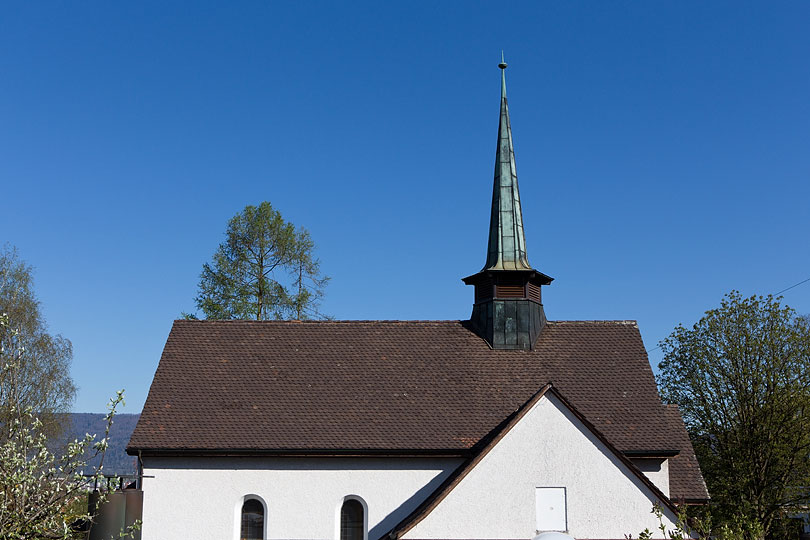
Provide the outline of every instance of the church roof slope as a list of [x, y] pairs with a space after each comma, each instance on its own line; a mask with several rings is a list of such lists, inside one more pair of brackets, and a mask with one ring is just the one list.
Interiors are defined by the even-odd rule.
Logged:
[[680, 449], [680, 453], [676, 456], [669, 459], [670, 481], [670, 494], [672, 500], [690, 503], [703, 503], [711, 499], [700, 470], [699, 464], [677, 405], [667, 403], [664, 407], [664, 412], [668, 423], [670, 435], [672, 441], [671, 445]]
[[665, 451], [685, 441], [673, 440], [636, 323], [629, 321], [549, 321], [532, 350], [493, 350], [461, 321], [176, 321], [173, 325], [138, 424], [129, 443], [128, 452], [177, 453], [441, 453], [468, 455], [473, 447], [549, 381], [620, 451]]

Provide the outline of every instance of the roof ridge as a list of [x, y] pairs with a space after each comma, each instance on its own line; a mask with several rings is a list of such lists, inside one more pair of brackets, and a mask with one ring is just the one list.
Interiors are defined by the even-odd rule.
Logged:
[[[200, 319], [176, 319], [174, 323], [209, 324], [278, 324], [282, 325], [315, 324], [398, 324], [411, 323], [434, 324], [457, 324], [466, 322], [466, 320], [458, 319], [353, 319], [327, 320], [255, 320], [233, 319], [224, 320]], [[549, 320], [548, 323], [554, 325], [621, 325], [638, 326], [638, 322], [634, 320], [611, 319], [603, 320], [583, 320]]]
[[548, 321], [549, 323], [560, 324], [615, 324], [624, 325], [637, 326], [638, 324], [637, 320], [617, 319], [595, 320], [581, 319], [576, 320], [568, 320]]
[[369, 319], [351, 319], [329, 320], [314, 320], [310, 319], [306, 320], [254, 320], [234, 319], [222, 320], [200, 319], [176, 319], [174, 323], [191, 323], [195, 324], [199, 323], [214, 324], [288, 324], [292, 325], [301, 324], [336, 324], [359, 323], [387, 323], [391, 324], [398, 323], [452, 323], [457, 324], [465, 321], [458, 319], [415, 319], [411, 320], [379, 319], [375, 320]]

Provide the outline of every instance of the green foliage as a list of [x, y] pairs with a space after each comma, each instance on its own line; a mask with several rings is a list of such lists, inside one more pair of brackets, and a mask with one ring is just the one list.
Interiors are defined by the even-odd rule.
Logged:
[[[15, 249], [5, 246], [0, 252], [0, 312], [7, 316], [7, 324], [0, 328], [0, 351], [20, 351], [19, 366], [19, 394], [15, 406], [35, 410], [47, 433], [54, 434], [60, 429], [54, 414], [68, 410], [75, 394], [75, 387], [69, 374], [72, 357], [72, 346], [70, 341], [58, 335], [54, 337], [48, 333], [33, 289], [32, 268], [20, 260]], [[0, 422], [8, 421], [11, 402], [11, 398], [6, 392], [8, 386], [0, 382]]]
[[660, 364], [659, 383], [664, 399], [679, 405], [699, 459], [712, 499], [711, 515], [722, 529], [753, 534], [761, 527], [760, 535], [773, 536], [785, 525], [787, 513], [802, 510], [808, 499], [807, 487], [810, 483], [810, 327], [806, 318], [797, 317], [793, 310], [771, 296], [743, 298], [735, 291], [725, 297], [718, 309], [711, 310], [690, 329], [680, 326], [661, 344], [665, 357]]
[[[0, 353], [0, 389], [7, 398], [6, 418], [0, 425], [0, 538], [12, 540], [73, 539], [80, 537], [73, 527], [74, 523], [93, 520], [87, 513], [87, 506], [81, 507], [81, 501], [86, 500], [88, 480], [97, 482], [102, 479], [104, 455], [108, 445], [110, 428], [116, 407], [123, 402], [123, 392], [119, 392], [109, 403], [104, 437], [96, 442], [91, 434], [70, 442], [63, 453], [56, 455], [50, 450], [44, 425], [29, 406], [23, 405], [26, 386], [24, 379], [28, 372], [22, 368], [27, 352], [19, 346], [12, 348], [4, 347]], [[99, 464], [87, 479], [85, 457], [89, 448], [93, 449], [92, 456], [100, 456]], [[20, 332], [11, 326], [9, 314], [1, 313], [0, 318], [0, 330], [12, 336]]]
[[[688, 517], [686, 507], [682, 507], [678, 513], [674, 529], [668, 529], [664, 521], [664, 515], [660, 506], [656, 503], [650, 511], [657, 517], [659, 524], [660, 538], [671, 540], [759, 540], [763, 535], [762, 528], [758, 524], [743, 516], [738, 515], [717, 527], [713, 527], [710, 513], [704, 511], [698, 516]], [[652, 540], [656, 535], [648, 529], [638, 534], [638, 540]], [[627, 540], [633, 539], [632, 535], [624, 535]]]
[[[329, 278], [321, 275], [319, 262], [313, 255], [314, 243], [306, 230], [285, 221], [269, 202], [262, 202], [258, 207], [248, 206], [229, 221], [224, 242], [220, 244], [210, 263], [204, 264], [200, 278], [196, 306], [207, 319], [303, 319], [324, 317], [317, 308]], [[197, 319], [196, 314], [182, 314], [189, 319]]]

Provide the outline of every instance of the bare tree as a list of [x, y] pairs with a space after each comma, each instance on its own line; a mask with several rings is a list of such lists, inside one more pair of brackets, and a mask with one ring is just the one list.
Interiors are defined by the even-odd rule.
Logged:
[[0, 386], [0, 421], [6, 421], [9, 407], [13, 405], [18, 408], [30, 408], [44, 424], [45, 431], [53, 436], [61, 428], [54, 414], [67, 411], [72, 403], [76, 390], [69, 373], [72, 359], [72, 344], [60, 335], [49, 334], [40, 310], [40, 305], [34, 293], [31, 267], [21, 261], [15, 249], [6, 245], [0, 252], [0, 314], [5, 314], [8, 322], [0, 330], [0, 351], [23, 350], [18, 369], [19, 381], [15, 396], [8, 395], [8, 385]]

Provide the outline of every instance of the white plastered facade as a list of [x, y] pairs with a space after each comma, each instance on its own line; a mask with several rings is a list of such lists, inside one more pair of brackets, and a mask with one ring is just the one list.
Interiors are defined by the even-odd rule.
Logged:
[[144, 498], [142, 538], [146, 540], [208, 539], [229, 540], [238, 538], [241, 506], [246, 496], [256, 498], [265, 504], [266, 538], [297, 540], [334, 540], [339, 538], [338, 524], [340, 507], [347, 497], [360, 499], [366, 508], [368, 539], [373, 540], [394, 526], [416, 508], [461, 462], [461, 458], [322, 458], [204, 457], [196, 458], [144, 457]]
[[[565, 487], [567, 532], [577, 539], [620, 539], [629, 534], [636, 536], [647, 527], [655, 533], [659, 524], [651, 512], [654, 503], [662, 504], [655, 493], [643, 482], [554, 395], [548, 392], [525, 415], [422, 521], [418, 523], [403, 536], [404, 540], [463, 539], [529, 539], [537, 534], [536, 488]], [[672, 530], [675, 516], [665, 509], [664, 524]]]
[[[402, 521], [444, 481], [463, 461], [459, 458], [273, 457], [144, 457], [143, 540], [210, 539], [238, 539], [241, 506], [245, 498], [258, 498], [265, 507], [265, 538], [275, 540], [339, 540], [339, 510], [346, 497], [360, 500], [366, 510], [367, 540], [375, 540]], [[551, 392], [542, 397], [427, 516], [404, 535], [404, 540], [531, 539], [536, 533], [536, 488], [565, 487], [567, 532], [576, 538], [621, 539], [627, 534], [635, 536], [644, 529], [657, 530], [658, 522], [650, 512], [658, 497]], [[674, 516], [665, 511], [665, 523], [671, 530]]]
[[665, 495], [670, 496], [669, 489], [669, 461], [665, 458], [636, 458], [631, 460], [634, 465], [662, 491]]

